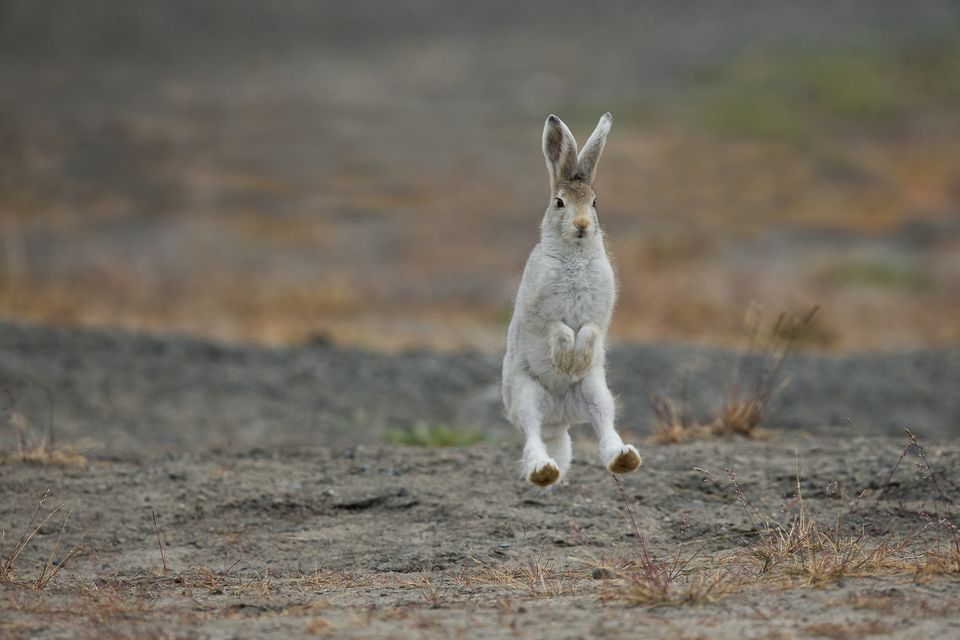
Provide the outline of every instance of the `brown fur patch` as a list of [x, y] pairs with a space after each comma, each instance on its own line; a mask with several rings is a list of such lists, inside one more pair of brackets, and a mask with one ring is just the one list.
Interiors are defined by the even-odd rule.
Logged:
[[628, 473], [634, 471], [640, 466], [641, 460], [640, 456], [631, 449], [621, 453], [608, 465], [608, 469], [613, 473], [618, 474]]
[[557, 195], [562, 198], [567, 202], [580, 205], [591, 205], [595, 197], [595, 193], [590, 185], [578, 180], [567, 180], [559, 183], [557, 187]]
[[543, 487], [547, 486], [555, 482], [559, 477], [560, 473], [558, 468], [552, 464], [548, 464], [537, 470], [535, 470], [529, 474], [528, 479], [529, 482], [535, 485]]

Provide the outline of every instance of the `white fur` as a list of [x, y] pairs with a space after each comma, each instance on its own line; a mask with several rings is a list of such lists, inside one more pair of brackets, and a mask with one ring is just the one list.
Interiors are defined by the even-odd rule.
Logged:
[[[509, 420], [526, 435], [522, 464], [526, 478], [533, 483], [537, 473], [542, 474], [536, 484], [545, 485], [565, 476], [569, 469], [571, 455], [568, 428], [575, 423], [590, 422], [598, 435], [600, 460], [613, 471], [618, 460], [639, 458], [632, 446], [624, 444], [614, 427], [615, 407], [605, 379], [605, 339], [616, 297], [616, 284], [593, 203], [592, 182], [611, 122], [610, 114], [604, 115], [578, 157], [576, 142], [568, 128], [554, 115], [545, 122], [543, 144], [551, 186], [551, 201], [541, 223], [541, 240], [529, 256], [520, 284], [507, 337], [507, 348], [503, 363], [502, 397]], [[557, 197], [575, 192], [588, 194], [586, 199], [567, 198], [562, 209], [556, 206]], [[590, 225], [582, 232], [572, 221], [588, 217]]]

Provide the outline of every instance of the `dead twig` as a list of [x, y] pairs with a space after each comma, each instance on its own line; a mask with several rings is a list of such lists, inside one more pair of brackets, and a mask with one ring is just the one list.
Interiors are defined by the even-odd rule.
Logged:
[[152, 517], [154, 522], [156, 535], [162, 561], [162, 575], [166, 576], [168, 573], [168, 566], [166, 560], [160, 533], [157, 516], [155, 511], [151, 510]]

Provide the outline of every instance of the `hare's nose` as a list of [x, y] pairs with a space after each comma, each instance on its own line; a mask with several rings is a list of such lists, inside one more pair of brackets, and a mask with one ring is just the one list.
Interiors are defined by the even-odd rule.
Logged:
[[584, 231], [590, 226], [591, 222], [590, 218], [583, 216], [577, 216], [573, 221], [573, 225], [580, 231]]

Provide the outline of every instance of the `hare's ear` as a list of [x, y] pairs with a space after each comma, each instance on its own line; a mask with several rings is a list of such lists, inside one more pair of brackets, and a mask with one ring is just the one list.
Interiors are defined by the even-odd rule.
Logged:
[[551, 182], [551, 188], [555, 188], [560, 181], [573, 178], [577, 170], [577, 146], [572, 134], [565, 124], [556, 115], [550, 115], [546, 120], [543, 133], [543, 150]]
[[608, 112], [602, 116], [597, 126], [580, 151], [577, 166], [577, 176], [588, 184], [592, 184], [595, 176], [598, 161], [605, 144], [606, 138], [611, 126], [612, 120], [612, 115]]

